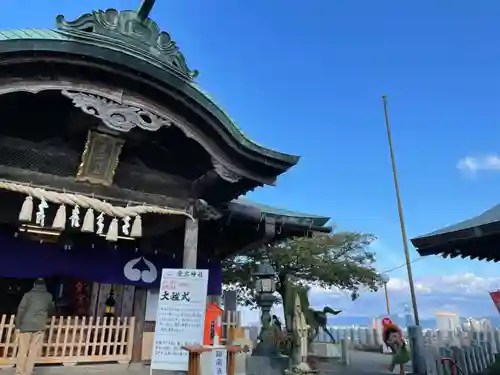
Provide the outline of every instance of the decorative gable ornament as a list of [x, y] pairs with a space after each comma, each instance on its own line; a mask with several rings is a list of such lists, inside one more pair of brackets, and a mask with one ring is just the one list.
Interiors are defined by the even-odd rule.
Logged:
[[66, 21], [63, 15], [56, 16], [56, 25], [58, 30], [65, 35], [77, 38], [94, 39], [96, 44], [111, 46], [115, 49], [121, 48], [125, 52], [150, 63], [171, 71], [189, 80], [194, 79], [199, 73], [195, 70], [190, 70], [187, 65], [185, 57], [167, 32], [162, 32], [156, 22], [148, 17], [150, 11], [155, 1], [144, 1], [138, 11], [118, 11], [114, 9], [96, 10], [85, 14], [73, 21]]

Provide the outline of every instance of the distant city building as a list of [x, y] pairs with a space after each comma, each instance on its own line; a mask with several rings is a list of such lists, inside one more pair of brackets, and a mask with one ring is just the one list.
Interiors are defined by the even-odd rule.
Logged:
[[443, 312], [438, 312], [435, 314], [436, 320], [436, 327], [438, 330], [445, 331], [453, 331], [459, 328], [460, 328], [460, 319], [459, 315], [455, 313]]
[[478, 330], [480, 326], [480, 321], [474, 318], [470, 317], [463, 323], [463, 328], [467, 330], [469, 330], [473, 329]]
[[464, 328], [470, 330], [470, 329], [478, 331], [485, 331], [493, 329], [493, 325], [489, 319], [483, 319], [471, 318], [470, 316], [464, 324]]
[[413, 316], [409, 306], [405, 304], [404, 309], [404, 317], [405, 327], [408, 327], [413, 325], [414, 323]]
[[481, 319], [481, 330], [486, 331], [490, 331], [494, 328], [493, 327], [491, 320], [487, 319]]

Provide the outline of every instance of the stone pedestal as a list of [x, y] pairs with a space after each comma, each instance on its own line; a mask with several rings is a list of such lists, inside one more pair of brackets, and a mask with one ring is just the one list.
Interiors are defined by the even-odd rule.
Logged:
[[311, 345], [310, 352], [315, 356], [325, 358], [341, 358], [341, 349], [340, 344], [337, 344], [325, 342], [312, 342]]
[[285, 356], [279, 357], [250, 356], [246, 357], [246, 375], [283, 375], [285, 370], [289, 368], [289, 358]]
[[236, 354], [235, 361], [235, 375], [245, 375], [247, 374], [246, 365], [247, 359], [250, 355], [249, 354], [244, 352], [241, 352]]

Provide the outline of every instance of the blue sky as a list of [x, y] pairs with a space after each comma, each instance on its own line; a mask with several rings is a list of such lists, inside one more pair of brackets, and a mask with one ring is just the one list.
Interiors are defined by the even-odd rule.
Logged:
[[[151, 16], [178, 42], [191, 67], [200, 70], [199, 82], [231, 115], [251, 138], [269, 147], [303, 156], [299, 165], [280, 179], [277, 187], [258, 190], [249, 196], [262, 202], [295, 210], [331, 216], [339, 229], [372, 232], [380, 238], [375, 245], [381, 269], [391, 268], [404, 262], [380, 95], [389, 94], [390, 113], [408, 233], [411, 238], [477, 214], [499, 202], [500, 168], [500, 50], [499, 2], [493, 0], [453, 2], [349, 1], [314, 0], [307, 2], [276, 0], [233, 1], [213, 0], [162, 0], [155, 7]], [[45, 2], [26, 0], [21, 5], [15, 2], [4, 3], [0, 28], [52, 27], [55, 16], [60, 13], [71, 19], [91, 10], [100, 8], [135, 9], [139, 1], [93, 0], [81, 1], [53, 0]], [[437, 278], [456, 281], [461, 277], [481, 283], [476, 289], [482, 312], [495, 313], [486, 291], [499, 285], [500, 267], [479, 262], [431, 258], [414, 263], [414, 273], [423, 293], [427, 284], [433, 285], [433, 293], [440, 293]], [[392, 273], [392, 288], [397, 305], [407, 301], [407, 289], [398, 287], [406, 278], [404, 268]], [[457, 309], [464, 314], [474, 313], [465, 303], [449, 302], [422, 307], [430, 312], [439, 308]], [[378, 294], [362, 298], [356, 305], [377, 300], [377, 309], [383, 310], [383, 297]], [[354, 313], [364, 310], [343, 301], [344, 307]]]

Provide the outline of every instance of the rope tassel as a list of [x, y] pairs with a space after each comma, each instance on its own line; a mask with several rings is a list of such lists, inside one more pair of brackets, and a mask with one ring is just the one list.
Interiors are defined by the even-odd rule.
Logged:
[[94, 210], [90, 207], [86, 212], [81, 229], [82, 232], [93, 233], [94, 231], [94, 226], [95, 222], [94, 215]]
[[140, 215], [136, 215], [134, 220], [130, 234], [131, 237], [137, 238], [142, 237], [142, 220]]
[[30, 186], [10, 182], [0, 179], [0, 189], [25, 194], [50, 203], [57, 204], [64, 204], [68, 206], [73, 206], [77, 205], [82, 208], [91, 208], [98, 212], [112, 217], [123, 218], [127, 216], [134, 217], [138, 215], [142, 215], [148, 213], [153, 213], [165, 215], [181, 215], [189, 218], [195, 220], [193, 216], [185, 210], [163, 207], [146, 205], [130, 206], [125, 207], [115, 206], [107, 202], [91, 197], [79, 194], [71, 193], [63, 193]]
[[113, 218], [109, 226], [108, 233], [107, 231], [106, 239], [107, 241], [116, 242], [118, 239], [118, 220], [117, 218]]
[[66, 225], [66, 208], [64, 204], [61, 204], [58, 209], [55, 217], [53, 223], [52, 228], [60, 230], [64, 230]]
[[24, 222], [30, 222], [32, 221], [33, 213], [33, 199], [31, 195], [30, 195], [25, 198], [19, 214], [19, 221]]
[[[27, 195], [19, 213], [19, 222], [29, 222], [32, 220], [34, 207], [33, 197], [40, 201], [36, 215], [36, 224], [43, 226], [45, 222], [45, 211], [48, 207], [48, 203], [60, 205], [53, 223], [53, 227], [60, 230], [64, 230], [66, 226], [66, 213], [65, 206], [78, 207], [87, 210], [81, 229], [84, 232], [94, 232], [101, 235], [103, 231], [103, 219], [105, 215], [115, 218], [110, 225], [107, 237], [112, 241], [116, 241], [118, 237], [118, 219], [134, 218], [134, 221], [130, 232], [130, 236], [135, 238], [142, 237], [142, 220], [140, 215], [151, 213], [166, 215], [179, 215], [184, 216], [194, 221], [196, 219], [186, 210], [164, 207], [145, 205], [130, 206], [122, 207], [113, 205], [105, 201], [76, 193], [70, 193], [53, 191], [0, 179], [0, 190], [5, 190]], [[94, 222], [94, 211], [98, 213], [96, 222]], [[73, 217], [73, 222], [77, 223], [76, 214]], [[74, 227], [78, 227], [75, 223]]]

